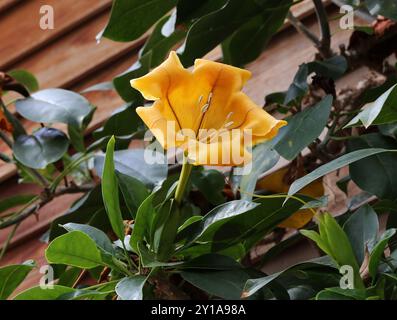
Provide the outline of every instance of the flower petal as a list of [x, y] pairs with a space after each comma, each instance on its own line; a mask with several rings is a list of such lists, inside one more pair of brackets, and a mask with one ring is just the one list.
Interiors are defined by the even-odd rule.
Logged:
[[208, 143], [203, 142], [191, 139], [187, 143], [187, 148], [189, 160], [195, 165], [227, 166], [242, 166], [251, 162], [253, 156], [244, 147], [241, 140], [242, 140], [241, 134], [233, 134], [230, 132], [225, 132], [216, 142]]

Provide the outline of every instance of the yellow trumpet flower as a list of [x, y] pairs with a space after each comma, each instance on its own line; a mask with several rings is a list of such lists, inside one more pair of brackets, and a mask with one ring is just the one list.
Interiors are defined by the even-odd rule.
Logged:
[[[245, 94], [241, 90], [251, 75], [249, 71], [216, 62], [200, 59], [195, 60], [194, 70], [190, 71], [184, 68], [175, 52], [171, 52], [167, 60], [143, 77], [131, 80], [131, 86], [141, 92], [145, 99], [155, 101], [151, 107], [139, 107], [135, 110], [160, 143], [164, 149], [176, 147], [181, 147], [191, 162], [196, 165], [230, 165], [235, 166], [245, 164], [251, 159], [251, 155], [246, 148], [272, 138], [277, 134], [280, 127], [286, 125], [285, 121], [275, 119], [255, 103]], [[173, 135], [170, 124], [174, 123], [177, 134]]]

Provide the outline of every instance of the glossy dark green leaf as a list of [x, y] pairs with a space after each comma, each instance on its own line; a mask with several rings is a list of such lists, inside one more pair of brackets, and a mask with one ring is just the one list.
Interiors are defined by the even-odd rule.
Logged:
[[225, 222], [229, 219], [235, 216], [248, 212], [252, 210], [260, 204], [252, 202], [243, 200], [234, 200], [218, 206], [205, 215], [201, 220], [191, 224], [191, 225], [184, 229], [183, 232], [189, 239], [192, 242], [198, 239], [205, 234], [205, 232], [211, 228], [215, 228], [217, 224], [218, 226]]
[[290, 86], [285, 96], [284, 105], [286, 105], [295, 100], [300, 99], [307, 93], [309, 88], [307, 80], [310, 74], [315, 73], [320, 76], [333, 79], [335, 80], [342, 76], [346, 71], [348, 66], [346, 59], [342, 56], [335, 56], [331, 58], [323, 61], [314, 61], [300, 65], [298, 70], [294, 78], [293, 82]]
[[289, 196], [293, 195], [312, 182], [325, 175], [352, 163], [370, 156], [386, 152], [390, 152], [390, 150], [378, 148], [372, 148], [368, 149], [363, 149], [351, 152], [340, 157], [318, 168], [307, 175], [299, 179], [292, 183], [289, 189], [288, 194]]
[[254, 279], [248, 279], [244, 287], [243, 297], [248, 297], [254, 294], [259, 290], [269, 285], [280, 278], [296, 271], [306, 270], [316, 268], [323, 269], [330, 272], [336, 272], [336, 265], [331, 261], [329, 257], [321, 257], [305, 262], [299, 263], [288, 268], [280, 272], [267, 276]]
[[357, 125], [361, 123], [366, 129], [373, 124], [385, 124], [392, 123], [397, 121], [397, 111], [396, 107], [397, 97], [397, 84], [390, 88], [380, 96], [373, 102], [367, 103], [362, 109], [346, 126], [347, 127]]
[[316, 300], [364, 300], [366, 299], [366, 295], [365, 290], [349, 289], [344, 289], [337, 287], [333, 287], [335, 288], [328, 288], [320, 292], [316, 295]]
[[165, 16], [162, 20], [158, 22], [155, 28], [148, 39], [140, 52], [140, 58], [151, 52], [151, 59], [150, 57], [151, 69], [161, 64], [166, 57], [168, 52], [178, 43], [186, 36], [186, 31], [181, 29], [173, 29], [169, 35], [165, 32], [165, 28], [169, 22], [171, 16]]
[[130, 245], [136, 253], [138, 250], [138, 243], [146, 239], [144, 238], [149, 238], [150, 232], [151, 223], [155, 210], [153, 204], [153, 199], [155, 195], [153, 192], [151, 195], [144, 200], [138, 209], [136, 216], [135, 221], [130, 240]]
[[151, 50], [146, 55], [142, 57], [136, 62], [128, 69], [124, 72], [113, 79], [113, 84], [117, 92], [122, 98], [125, 102], [132, 102], [143, 105], [143, 100], [142, 96], [139, 91], [132, 88], [130, 82], [133, 79], [138, 78], [148, 73], [150, 69], [151, 63]]
[[[114, 161], [115, 169], [121, 173], [139, 180], [147, 186], [152, 187], [164, 181], [167, 175], [168, 167], [165, 156], [161, 153], [144, 149], [131, 149], [129, 150], [122, 150], [114, 152]], [[99, 176], [103, 174], [104, 155], [99, 155], [95, 157], [95, 168]]]
[[380, 263], [382, 257], [390, 239], [396, 234], [396, 229], [388, 229], [383, 233], [378, 242], [375, 246], [370, 255], [368, 269], [372, 279], [374, 280], [375, 279], [378, 272], [378, 267]]
[[213, 250], [221, 250], [241, 242], [245, 247], [247, 252], [259, 241], [277, 227], [280, 223], [288, 218], [304, 206], [301, 201], [305, 202], [313, 201], [312, 198], [300, 195], [298, 197], [300, 201], [294, 199], [283, 205], [284, 195], [280, 197], [264, 199], [259, 199], [254, 202], [259, 203], [259, 205], [251, 211], [246, 212], [219, 223], [208, 229], [202, 237], [203, 240], [213, 240], [212, 244]]
[[243, 269], [235, 269], [237, 270], [215, 271], [185, 271], [181, 272], [181, 275], [184, 280], [214, 296], [226, 299], [236, 300], [240, 298], [244, 285], [251, 276]]
[[177, 18], [176, 23], [188, 23], [197, 19], [210, 13], [218, 10], [226, 4], [228, 0], [205, 0], [199, 1], [183, 0], [179, 0], [177, 6]]
[[116, 175], [118, 180], [119, 186], [126, 204], [129, 210], [131, 215], [135, 218], [137, 210], [144, 200], [149, 196], [149, 192], [146, 186], [139, 180], [132, 177], [119, 172], [116, 169]]
[[123, 241], [125, 235], [124, 230], [124, 226], [119, 200], [119, 190], [117, 178], [115, 171], [114, 154], [114, 148], [115, 140], [113, 136], [109, 141], [106, 152], [106, 156], [103, 167], [102, 178], [102, 191], [103, 201], [113, 230], [118, 237]]
[[[381, 153], [361, 160], [349, 165], [351, 179], [363, 190], [375, 195], [381, 199], [393, 199], [397, 198], [397, 169], [396, 165], [397, 157], [397, 153]], [[397, 144], [394, 139], [388, 138], [376, 133], [362, 135], [348, 141], [348, 151], [356, 151], [362, 149], [372, 148], [397, 149]]]
[[197, 188], [212, 205], [218, 205], [225, 202], [225, 198], [222, 193], [225, 183], [225, 179], [222, 173], [216, 170], [194, 170], [191, 175], [191, 179], [193, 186]]
[[86, 234], [80, 231], [72, 231], [57, 238], [51, 242], [46, 250], [46, 258], [49, 263], [64, 264], [86, 269], [90, 269], [103, 264], [101, 257], [101, 254], [95, 242]]
[[8, 298], [14, 291], [23, 281], [29, 273], [35, 266], [35, 264], [31, 259], [22, 264], [5, 266], [0, 268], [0, 300], [4, 300]]
[[233, 177], [238, 181], [237, 186], [239, 188], [241, 199], [246, 200], [251, 200], [256, 187], [257, 181], [260, 176], [275, 166], [279, 160], [280, 156], [276, 151], [272, 149], [274, 143], [270, 142], [266, 142], [259, 145], [254, 148], [252, 154], [252, 162], [248, 165], [250, 168], [249, 174], [238, 176]]
[[26, 89], [31, 93], [36, 91], [39, 90], [39, 85], [38, 81], [34, 75], [26, 70], [20, 69], [16, 69], [18, 70], [13, 70], [7, 73], [18, 82], [25, 86]]
[[158, 261], [157, 257], [155, 253], [151, 251], [141, 242], [139, 242], [138, 247], [138, 251], [141, 261], [141, 265], [146, 268], [168, 267], [174, 267], [183, 263], [183, 261], [176, 261], [170, 262]]
[[14, 300], [55, 300], [62, 295], [74, 292], [76, 290], [75, 289], [68, 287], [56, 285], [54, 285], [51, 289], [47, 288], [43, 288], [39, 286], [35, 287], [33, 287], [22, 292], [15, 297]]
[[215, 253], [208, 253], [188, 261], [182, 264], [177, 267], [179, 269], [195, 269], [218, 270], [231, 270], [240, 269], [241, 265], [234, 259], [228, 256], [223, 255]]
[[176, 5], [177, 0], [114, 0], [110, 18], [110, 19], [103, 33], [103, 36], [116, 41], [123, 41], [125, 42], [135, 40], [141, 36], [157, 21]]
[[127, 104], [122, 107], [117, 109], [116, 109], [101, 128], [93, 132], [94, 139], [99, 139], [103, 137], [115, 135], [116, 136], [124, 136], [132, 134], [137, 131], [142, 122], [135, 111], [135, 107], [139, 105], [136, 104]]
[[122, 300], [142, 300], [143, 298], [143, 287], [146, 281], [146, 277], [138, 275], [139, 276], [130, 277], [122, 279], [116, 286], [115, 290], [117, 294], [120, 298]]
[[247, 0], [243, 2], [239, 0], [229, 0], [226, 5], [219, 9], [201, 17], [195, 21], [189, 29], [185, 42], [178, 51], [181, 55], [180, 57], [182, 62], [185, 66], [191, 66], [196, 58], [203, 56], [217, 46], [221, 42], [227, 38], [244, 23], [249, 19], [257, 15], [261, 8], [254, 0]]
[[24, 165], [31, 168], [39, 169], [43, 169], [49, 164], [58, 161], [67, 152], [69, 145], [69, 140], [65, 134], [57, 129], [44, 127], [35, 132], [31, 135], [20, 135], [14, 143], [13, 148], [15, 158]]
[[225, 41], [222, 44], [223, 55], [225, 63], [237, 66], [242, 66], [256, 59], [261, 53], [272, 37], [281, 27], [284, 23], [287, 14], [292, 3], [292, 0], [267, 0], [262, 2], [263, 9], [255, 16], [247, 21], [239, 28]]
[[178, 226], [180, 225], [181, 215], [181, 209], [177, 205], [173, 199], [166, 201], [157, 211], [157, 215], [161, 218], [157, 219], [156, 218], [156, 222], [153, 226], [154, 230], [153, 241], [153, 246], [156, 253], [156, 257], [158, 261], [167, 261], [171, 258], [174, 253], [175, 249], [175, 239], [177, 234]]
[[376, 212], [368, 205], [364, 205], [358, 210], [352, 214], [343, 226], [343, 228], [349, 238], [351, 244], [355, 255], [360, 266], [364, 259], [366, 245], [370, 252], [376, 240], [379, 228], [378, 218]]
[[72, 125], [81, 126], [84, 119], [91, 111], [91, 106], [87, 99], [80, 95], [74, 92], [62, 89], [45, 89], [32, 94], [31, 97], [19, 100], [16, 103], [16, 110], [24, 117], [32, 121], [46, 123], [56, 123], [58, 122]]
[[330, 113], [333, 101], [332, 96], [328, 95], [315, 106], [306, 108], [301, 112], [288, 119], [288, 125], [280, 129], [279, 137], [277, 138], [278, 142], [275, 146], [275, 150], [283, 157], [288, 160], [294, 160], [298, 154], [318, 137], [324, 129]]
[[84, 233], [90, 237], [96, 244], [97, 246], [106, 252], [112, 254], [116, 253], [115, 252], [113, 245], [108, 236], [102, 231], [89, 225], [72, 223], [68, 223], [62, 226], [69, 232], [76, 231], [80, 231]]

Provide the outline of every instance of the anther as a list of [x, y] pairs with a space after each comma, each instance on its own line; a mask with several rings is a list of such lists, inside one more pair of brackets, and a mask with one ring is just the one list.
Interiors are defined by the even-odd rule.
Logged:
[[208, 103], [206, 104], [202, 107], [201, 112], [203, 113], [207, 112], [208, 108], [209, 108], [209, 104]]
[[234, 124], [234, 123], [235, 122], [231, 121], [227, 123], [223, 126], [226, 128], [227, 128]]

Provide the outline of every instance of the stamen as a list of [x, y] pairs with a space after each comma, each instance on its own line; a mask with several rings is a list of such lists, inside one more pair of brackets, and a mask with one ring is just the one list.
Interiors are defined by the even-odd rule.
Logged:
[[213, 94], [214, 93], [210, 92], [207, 100], [207, 104], [210, 104], [211, 102], [211, 101]]
[[198, 104], [200, 104], [202, 102], [203, 96], [204, 95], [200, 95], [199, 99], [198, 100]]
[[226, 128], [227, 128], [234, 124], [234, 121], [231, 121], [227, 123], [223, 126]]
[[230, 117], [235, 113], [233, 112], [229, 112], [229, 113], [226, 118], [226, 121], [230, 119]]
[[201, 110], [202, 113], [206, 113], [209, 107], [209, 104], [208, 103], [204, 105]]

